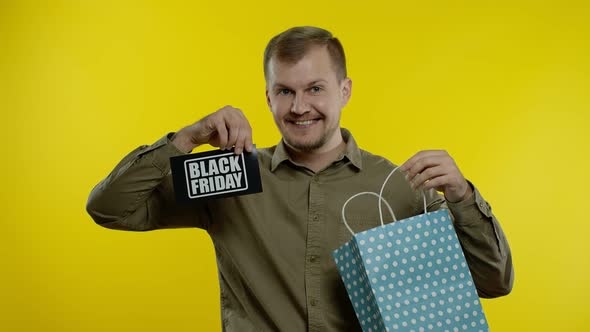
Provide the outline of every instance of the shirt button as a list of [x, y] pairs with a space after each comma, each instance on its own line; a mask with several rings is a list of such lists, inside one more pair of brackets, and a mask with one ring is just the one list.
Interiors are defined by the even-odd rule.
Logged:
[[309, 257], [309, 261], [312, 262], [312, 263], [317, 261], [317, 257], [316, 255], [312, 255]]
[[312, 306], [316, 306], [317, 305], [317, 301], [315, 299], [311, 299], [310, 301], [310, 305]]
[[314, 215], [313, 218], [314, 221], [318, 221], [319, 220], [319, 216], [318, 215]]

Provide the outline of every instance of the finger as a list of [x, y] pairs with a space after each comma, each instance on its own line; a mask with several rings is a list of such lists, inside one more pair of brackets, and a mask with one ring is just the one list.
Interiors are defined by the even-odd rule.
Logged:
[[240, 109], [231, 107], [228, 107], [225, 117], [226, 119], [227, 126], [229, 129], [229, 133], [228, 148], [235, 146], [238, 141], [238, 137], [240, 137], [240, 133], [248, 122]]
[[229, 130], [229, 134], [228, 141], [226, 147], [228, 149], [229, 149], [235, 145], [239, 136], [240, 132], [240, 128], [238, 126], [232, 125], [230, 125], [228, 126]]
[[440, 166], [434, 166], [436, 167], [431, 167], [426, 169], [422, 172], [415, 176], [414, 179], [410, 182], [411, 184], [412, 189], [415, 189], [420, 187], [421, 186], [425, 183], [437, 177], [444, 175], [446, 175], [446, 171], [444, 167]]
[[252, 133], [251, 129], [250, 129], [246, 131], [245, 143], [245, 147], [246, 151], [251, 152], [253, 151], [253, 144]]
[[439, 191], [443, 191], [442, 190], [448, 182], [448, 176], [446, 175], [442, 175], [429, 180], [420, 187], [424, 190], [435, 189]]
[[215, 134], [217, 130], [216, 128], [215, 119], [210, 117], [207, 117], [194, 124], [196, 131], [196, 139], [201, 143], [208, 143], [210, 136]]
[[442, 164], [444, 160], [444, 156], [434, 155], [429, 155], [431, 156], [424, 157], [417, 160], [410, 169], [407, 170], [406, 176], [409, 182], [415, 181], [415, 177], [419, 174], [423, 173], [426, 169], [438, 166]]
[[225, 121], [221, 120], [220, 122], [219, 120], [215, 122], [215, 126], [217, 133], [217, 134], [219, 141], [219, 148], [223, 150], [227, 147], [228, 139], [228, 131], [226, 127]]
[[246, 130], [244, 129], [240, 129], [240, 131], [236, 141], [235, 146], [234, 153], [239, 155], [240, 154], [243, 152], [243, 149], [245, 145]]
[[248, 120], [247, 119], [243, 112], [239, 111], [243, 122], [243, 125], [240, 132], [242, 134], [243, 132], [243, 145], [246, 151], [248, 152], [252, 152], [253, 148], [252, 137], [252, 130]]
[[418, 161], [426, 157], [443, 155], [447, 152], [443, 150], [422, 150], [424, 151], [420, 151], [413, 156], [400, 166], [400, 170], [403, 171], [407, 171], [412, 168], [413, 165]]
[[247, 152], [252, 152], [253, 148], [252, 137], [252, 130], [249, 124], [246, 120], [244, 129], [243, 127], [240, 133], [243, 133], [242, 142], [243, 142], [243, 146]]

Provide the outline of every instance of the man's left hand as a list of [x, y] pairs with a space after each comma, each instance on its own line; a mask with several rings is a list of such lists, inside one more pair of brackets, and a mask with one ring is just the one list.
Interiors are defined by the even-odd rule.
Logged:
[[427, 150], [420, 151], [400, 166], [400, 171], [407, 172], [406, 177], [414, 190], [421, 189], [427, 190], [433, 188], [438, 191], [444, 193], [446, 200], [452, 203], [462, 201], [471, 195], [472, 189], [463, 176], [452, 157], [444, 150]]

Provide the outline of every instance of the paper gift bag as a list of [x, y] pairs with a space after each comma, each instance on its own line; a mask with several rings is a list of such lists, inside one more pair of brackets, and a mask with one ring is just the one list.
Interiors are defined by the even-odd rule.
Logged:
[[[352, 239], [333, 252], [333, 256], [363, 331], [485, 331], [489, 330], [471, 275], [447, 209], [422, 214], [407, 219], [397, 220], [388, 203], [384, 202], [393, 218], [394, 222], [384, 225], [381, 209], [383, 186], [380, 194], [365, 192], [354, 195], [342, 207], [343, 222], [353, 235]], [[379, 207], [382, 225], [377, 227], [354, 234], [346, 222], [343, 209], [350, 200], [361, 194], [371, 194], [379, 197]], [[396, 169], [390, 173], [385, 182], [394, 173]]]

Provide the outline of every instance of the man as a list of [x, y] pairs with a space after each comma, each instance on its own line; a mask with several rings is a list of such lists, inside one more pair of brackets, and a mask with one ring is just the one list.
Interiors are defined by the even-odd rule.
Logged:
[[[345, 57], [341, 44], [327, 30], [311, 27], [296, 27], [279, 34], [269, 42], [264, 54], [264, 70], [266, 81], [266, 99], [282, 138], [277, 146], [258, 150], [263, 193], [197, 202], [189, 207], [176, 205], [171, 184], [169, 157], [188, 153], [201, 144], [208, 144], [225, 149], [233, 148], [236, 154], [252, 150], [252, 132], [248, 121], [239, 109], [226, 106], [195, 123], [163, 137], [151, 146], [141, 146], [126, 156], [107, 177], [93, 189], [86, 208], [97, 224], [110, 228], [130, 230], [147, 230], [176, 227], [197, 227], [207, 230], [213, 241], [218, 261], [223, 329], [229, 331], [355, 331], [361, 330], [330, 253], [351, 238], [340, 217], [343, 203], [353, 194], [363, 191], [376, 191], [394, 166], [386, 160], [359, 149], [350, 133], [339, 125], [341, 111], [351, 97], [352, 83], [346, 72]], [[491, 208], [472, 185], [466, 181], [451, 157], [444, 151], [420, 151], [400, 167], [407, 174], [394, 173], [384, 197], [391, 204], [398, 219], [406, 218], [423, 212], [421, 190], [425, 189], [429, 211], [448, 207], [453, 215], [455, 226], [480, 296], [493, 297], [509, 294], [513, 277], [510, 249], [498, 222], [491, 212]], [[358, 231], [378, 226], [377, 202], [374, 198], [361, 198], [348, 206], [347, 219], [352, 228]], [[444, 199], [434, 191], [444, 192]]]

